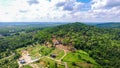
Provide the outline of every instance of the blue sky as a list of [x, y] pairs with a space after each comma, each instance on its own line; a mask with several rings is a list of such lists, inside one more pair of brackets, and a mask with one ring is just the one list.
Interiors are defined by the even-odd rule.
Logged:
[[75, 21], [82, 22], [119, 22], [120, 20], [120, 0], [88, 0], [0, 0], [0, 22], [77, 22]]
[[77, 0], [77, 2], [89, 3], [91, 0]]

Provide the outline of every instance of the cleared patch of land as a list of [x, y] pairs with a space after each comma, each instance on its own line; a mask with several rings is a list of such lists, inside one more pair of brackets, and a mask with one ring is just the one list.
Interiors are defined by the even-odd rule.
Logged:
[[[70, 47], [65, 46], [62, 44], [58, 44], [53, 47], [49, 47], [45, 45], [41, 45], [37, 44], [36, 45], [32, 45], [22, 49], [17, 50], [19, 51], [24, 51], [22, 52], [21, 52], [22, 58], [23, 59], [27, 61], [24, 65], [28, 65], [32, 67], [33, 68], [45, 68], [43, 67], [50, 68], [78, 68], [83, 67], [88, 68], [95, 67], [95, 65], [98, 65], [93, 58], [91, 58], [87, 52], [81, 50], [77, 50], [72, 52], [71, 50], [70, 52]], [[55, 39], [53, 40], [54, 44], [55, 44], [57, 40]], [[54, 57], [50, 55], [54, 55], [56, 57]]]

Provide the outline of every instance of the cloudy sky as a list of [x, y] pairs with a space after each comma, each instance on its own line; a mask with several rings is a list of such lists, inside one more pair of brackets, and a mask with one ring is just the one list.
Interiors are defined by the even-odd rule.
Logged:
[[76, 21], [85, 22], [116, 22], [120, 21], [120, 0], [0, 0], [0, 22], [72, 22]]

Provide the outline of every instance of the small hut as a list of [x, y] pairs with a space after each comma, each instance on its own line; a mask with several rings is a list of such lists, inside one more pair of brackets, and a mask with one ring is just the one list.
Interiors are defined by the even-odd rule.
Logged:
[[22, 64], [26, 63], [26, 62], [23, 58], [22, 60], [18, 61]]
[[53, 58], [56, 58], [56, 55], [54, 54], [49, 55]]

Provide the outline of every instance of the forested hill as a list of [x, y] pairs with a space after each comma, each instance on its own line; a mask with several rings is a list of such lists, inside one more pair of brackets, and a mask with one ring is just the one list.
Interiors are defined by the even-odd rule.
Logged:
[[70, 23], [72, 24], [63, 25], [55, 27], [49, 28], [44, 29], [40, 31], [36, 34], [36, 36], [35, 40], [39, 40], [38, 42], [40, 43], [51, 42], [52, 35], [53, 37], [54, 35], [57, 39], [58, 40], [63, 44], [68, 46], [72, 46], [77, 49], [80, 50], [80, 49], [85, 51], [93, 58], [97, 61], [97, 63], [104, 67], [108, 67], [112, 68], [112, 67], [116, 68], [120, 67], [119, 62], [120, 64], [120, 56], [119, 58], [120, 54], [120, 29], [109, 29], [97, 28], [93, 26], [89, 26], [81, 23]]
[[104, 23], [95, 25], [95, 26], [103, 28], [120, 28], [120, 22], [118, 23]]
[[[77, 23], [71, 23], [57, 26], [44, 28], [43, 29], [39, 29], [32, 31], [28, 32], [24, 31], [18, 33], [20, 34], [16, 34], [8, 36], [0, 36], [0, 68], [9, 68], [7, 67], [14, 68], [18, 68], [18, 65], [16, 60], [18, 59], [20, 55], [16, 52], [16, 48], [17, 49], [29, 46], [37, 43], [37, 44], [39, 43], [40, 45], [45, 44], [48, 42], [51, 44], [53, 44], [52, 40], [53, 38], [53, 37], [60, 42], [61, 42], [62, 45], [67, 46], [71, 46], [73, 49], [78, 50], [82, 50], [88, 53], [89, 56], [93, 58], [96, 62], [96, 63], [98, 63], [93, 65], [97, 65], [103, 68], [119, 68], [120, 66], [120, 33], [120, 29], [118, 28], [112, 29], [98, 28], [94, 26], [89, 26], [81, 23], [75, 22]], [[85, 57], [86, 58], [82, 59], [80, 54], [78, 54], [79, 59], [86, 60], [87, 60], [87, 63], [92, 63], [86, 59], [89, 59]], [[8, 60], [4, 60], [5, 57], [11, 56], [12, 54], [13, 56], [12, 58]], [[75, 52], [70, 51], [73, 53], [71, 54], [75, 54], [76, 50]], [[70, 63], [72, 63], [71, 61]], [[73, 65], [75, 65], [74, 63]]]

